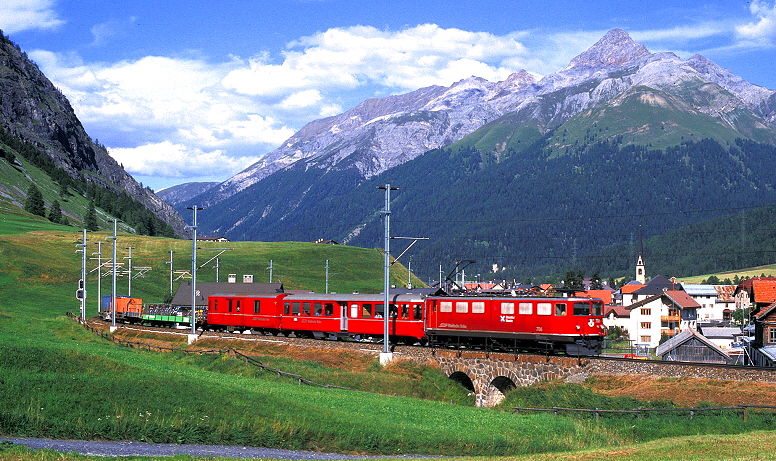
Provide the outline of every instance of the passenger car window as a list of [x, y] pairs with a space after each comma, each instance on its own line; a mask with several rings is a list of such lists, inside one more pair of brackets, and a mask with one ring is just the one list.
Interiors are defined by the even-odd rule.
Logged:
[[485, 313], [485, 303], [481, 301], [476, 301], [478, 302], [472, 302], [472, 310], [471, 308], [472, 313], [476, 314], [480, 314]]
[[524, 315], [531, 315], [533, 312], [532, 303], [530, 302], [523, 302], [519, 303], [519, 314]]
[[501, 314], [508, 315], [513, 315], [514, 313], [514, 303], [512, 302], [502, 302], [501, 305]]

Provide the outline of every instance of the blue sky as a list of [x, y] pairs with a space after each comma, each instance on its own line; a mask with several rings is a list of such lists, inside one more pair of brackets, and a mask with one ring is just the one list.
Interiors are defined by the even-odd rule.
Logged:
[[273, 149], [310, 121], [345, 111], [367, 98], [402, 93], [433, 84], [446, 86], [473, 75], [497, 82], [512, 73], [524, 69], [541, 76], [559, 70], [612, 28], [622, 28], [652, 51], [673, 51], [685, 59], [698, 52], [752, 83], [776, 90], [776, 0], [651, 2], [549, 0], [544, 2], [481, 0], [452, 3], [445, 1], [246, 0], [210, 1], [3, 0], [0, 6], [0, 29], [27, 53], [67, 97], [90, 135], [109, 148], [110, 153], [138, 180], [155, 189], [191, 181], [224, 181]]

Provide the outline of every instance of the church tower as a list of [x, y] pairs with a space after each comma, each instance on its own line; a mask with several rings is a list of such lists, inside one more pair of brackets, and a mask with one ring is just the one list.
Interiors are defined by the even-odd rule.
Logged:
[[646, 276], [645, 267], [643, 259], [643, 252], [644, 254], [642, 235], [641, 229], [641, 225], [639, 225], [639, 254], [636, 266], [635, 280], [641, 284], [646, 284]]
[[635, 279], [638, 283], [642, 284], [646, 284], [646, 278], [645, 267], [642, 255], [639, 255], [638, 260], [636, 264], [636, 268]]

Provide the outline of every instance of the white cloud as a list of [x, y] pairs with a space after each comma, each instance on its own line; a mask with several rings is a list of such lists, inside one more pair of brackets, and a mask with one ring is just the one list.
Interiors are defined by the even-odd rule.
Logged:
[[284, 99], [280, 104], [281, 107], [289, 109], [309, 107], [319, 102], [322, 98], [321, 92], [316, 89], [310, 89], [295, 93]]
[[53, 8], [55, 2], [52, 0], [3, 0], [0, 4], [0, 27], [6, 35], [15, 33], [21, 31], [33, 29], [54, 29], [59, 27], [64, 24], [64, 21], [58, 18], [56, 13]]
[[224, 79], [224, 85], [240, 93], [255, 96], [287, 98], [295, 93], [313, 88], [322, 91], [343, 91], [370, 84], [384, 85], [401, 91], [410, 90], [435, 84], [446, 85], [475, 74], [487, 79], [503, 79], [516, 69], [502, 66], [502, 61], [525, 54], [526, 50], [513, 36], [498, 36], [482, 32], [470, 32], [457, 29], [444, 29], [432, 24], [426, 24], [398, 31], [386, 31], [367, 26], [331, 29], [299, 39], [289, 44], [281, 63], [273, 63], [267, 53], [251, 59], [247, 66], [233, 71]]
[[131, 174], [172, 178], [202, 177], [209, 176], [227, 176], [243, 169], [258, 160], [258, 158], [234, 158], [219, 150], [205, 151], [180, 144], [176, 144], [166, 141], [161, 143], [147, 144], [132, 148], [120, 148], [110, 149], [110, 155], [118, 162]]
[[94, 38], [91, 46], [103, 46], [112, 41], [127, 35], [127, 29], [136, 19], [135, 17], [131, 17], [126, 20], [120, 21], [115, 20], [96, 25], [92, 27], [91, 32]]
[[752, 15], [756, 18], [754, 22], [750, 22], [736, 28], [736, 32], [741, 38], [758, 42], [762, 42], [771, 43], [776, 36], [776, 4], [772, 5], [760, 0], [753, 0], [750, 4], [749, 8]]

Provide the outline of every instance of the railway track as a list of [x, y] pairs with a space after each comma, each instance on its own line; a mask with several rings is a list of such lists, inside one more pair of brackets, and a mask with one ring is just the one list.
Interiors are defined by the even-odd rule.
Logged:
[[[238, 341], [316, 348], [344, 349], [354, 352], [377, 356], [383, 349], [382, 342], [358, 341], [351, 341], [299, 338], [280, 335], [276, 336], [259, 334], [246, 334], [206, 331], [201, 333], [200, 339], [211, 339], [229, 341]], [[441, 349], [419, 346], [395, 345], [393, 349], [394, 354], [399, 357], [426, 361], [432, 359], [438, 350], [458, 353], [462, 356], [484, 354], [489, 357], [498, 357], [504, 360], [517, 360], [521, 357], [545, 358], [549, 361], [552, 355], [522, 352], [518, 353], [508, 352], [458, 349]], [[674, 367], [693, 366], [724, 370], [756, 370], [776, 372], [773, 368], [741, 365], [732, 365], [697, 362], [687, 362], [659, 361], [659, 363]], [[190, 329], [176, 329], [126, 324], [120, 324], [121, 330], [176, 336], [188, 336]], [[628, 358], [601, 355], [594, 357], [585, 356], [581, 357], [565, 356], [582, 360], [624, 362], [637, 364], [654, 362], [641, 359]], [[97, 318], [92, 318], [87, 321], [91, 326], [96, 327], [108, 328], [104, 321]]]
[[[383, 350], [383, 342], [359, 341], [350, 341], [301, 338], [278, 335], [249, 334], [229, 333], [210, 331], [200, 333], [199, 340], [206, 340], [240, 341], [258, 343], [283, 345], [299, 347], [343, 349], [364, 354], [377, 355]], [[190, 329], [176, 329], [127, 324], [119, 324], [119, 331], [156, 334], [185, 337], [190, 333]], [[395, 345], [392, 352], [399, 357], [419, 359], [432, 359], [434, 350], [428, 347]], [[110, 327], [103, 321], [97, 318], [87, 319], [87, 324], [93, 327], [106, 330]]]

